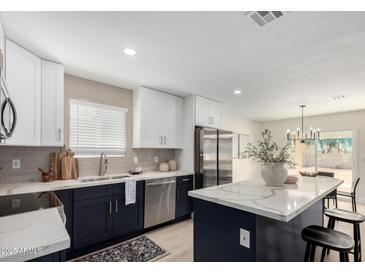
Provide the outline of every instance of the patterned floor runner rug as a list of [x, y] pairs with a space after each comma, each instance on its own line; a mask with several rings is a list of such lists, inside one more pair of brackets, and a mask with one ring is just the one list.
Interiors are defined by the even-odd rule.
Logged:
[[168, 252], [159, 246], [147, 237], [143, 235], [133, 239], [114, 245], [80, 257], [73, 260], [75, 262], [143, 262], [154, 261], [163, 257], [169, 254]]

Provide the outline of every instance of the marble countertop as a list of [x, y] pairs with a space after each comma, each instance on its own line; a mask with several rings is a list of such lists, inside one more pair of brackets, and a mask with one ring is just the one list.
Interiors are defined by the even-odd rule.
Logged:
[[62, 221], [57, 208], [46, 209], [34, 211], [2, 217], [0, 219], [0, 261], [26, 261], [50, 254], [70, 247], [70, 238]]
[[328, 177], [303, 177], [299, 176], [299, 181], [295, 184], [286, 184], [282, 187], [276, 187], [266, 186], [262, 178], [256, 178], [251, 180], [224, 185], [195, 190], [189, 192], [189, 196], [241, 210], [285, 222], [289, 221], [320, 200], [325, 196], [337, 188], [344, 181]]
[[[80, 188], [84, 187], [97, 186], [111, 184], [120, 183], [125, 181], [125, 179], [111, 179], [97, 181], [87, 182], [81, 182], [81, 180], [98, 177], [96, 176], [90, 176], [86, 177], [81, 177], [76, 180], [57, 180], [50, 182], [38, 182], [0, 183], [0, 196], [12, 195], [39, 192], [52, 191], [68, 189]], [[189, 175], [193, 174], [192, 172], [178, 171], [163, 172], [155, 171], [150, 172], [144, 172], [140, 174], [136, 175], [131, 175], [127, 173], [117, 174], [106, 174], [107, 177], [120, 176], [127, 175], [136, 178], [137, 181], [143, 180], [147, 180], [179, 176]]]

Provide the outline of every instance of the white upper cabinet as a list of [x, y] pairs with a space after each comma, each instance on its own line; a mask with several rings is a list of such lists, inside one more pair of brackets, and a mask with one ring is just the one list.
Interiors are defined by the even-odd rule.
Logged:
[[64, 142], [64, 70], [63, 65], [43, 60], [14, 43], [6, 39], [6, 79], [10, 96], [14, 103], [17, 115], [17, 122], [13, 136], [5, 141], [5, 145], [36, 146], [62, 146]]
[[211, 118], [212, 122], [212, 126], [215, 128], [222, 128], [223, 118], [223, 108], [221, 103], [218, 103], [214, 101], [210, 101], [209, 104], [209, 115]]
[[5, 37], [3, 29], [1, 19], [0, 22], [0, 50], [2, 55], [2, 59], [0, 59], [0, 68], [4, 68], [5, 64], [4, 65], [5, 53]]
[[39, 146], [41, 143], [41, 59], [21, 47], [6, 39], [6, 79], [10, 95], [16, 108], [17, 116], [17, 122], [15, 130], [12, 137], [6, 140], [6, 145], [18, 145]]
[[162, 136], [161, 131], [162, 127], [161, 112], [161, 100], [160, 93], [156, 91], [144, 88], [140, 88], [137, 90], [133, 91], [133, 147], [140, 148], [157, 148], [161, 147], [161, 140]]
[[195, 96], [195, 124], [199, 126], [211, 126], [211, 118], [209, 114], [209, 100], [205, 98], [197, 96]]
[[162, 127], [163, 147], [172, 148], [181, 148], [182, 146], [183, 108], [183, 98], [163, 93], [161, 93], [162, 103]]
[[42, 109], [41, 120], [42, 124], [41, 145], [46, 146], [63, 146], [64, 142], [64, 65], [42, 60]]
[[144, 87], [141, 87], [133, 92], [133, 148], [182, 148], [183, 104], [183, 99], [179, 97]]
[[223, 109], [222, 104], [219, 103], [199, 96], [195, 96], [195, 124], [199, 126], [217, 128], [222, 128], [223, 118]]

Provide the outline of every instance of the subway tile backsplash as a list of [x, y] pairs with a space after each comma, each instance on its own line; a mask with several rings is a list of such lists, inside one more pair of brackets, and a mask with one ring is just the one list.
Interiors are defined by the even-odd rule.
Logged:
[[[35, 181], [40, 181], [40, 173], [37, 168], [48, 170], [50, 165], [50, 153], [58, 150], [60, 148], [40, 147], [14, 147], [0, 146], [0, 183], [22, 182]], [[138, 162], [137, 166], [141, 166], [144, 171], [150, 171], [157, 170], [159, 163], [155, 163], [154, 160], [155, 156], [158, 156], [160, 162], [165, 162], [176, 157], [174, 150], [164, 149], [128, 149], [126, 157], [108, 157], [108, 174], [124, 173], [129, 171], [133, 163], [133, 157], [138, 156]], [[79, 158], [79, 162], [80, 176], [93, 176], [98, 175], [99, 167], [99, 158]], [[21, 163], [21, 169], [12, 169], [12, 159], [20, 159]]]

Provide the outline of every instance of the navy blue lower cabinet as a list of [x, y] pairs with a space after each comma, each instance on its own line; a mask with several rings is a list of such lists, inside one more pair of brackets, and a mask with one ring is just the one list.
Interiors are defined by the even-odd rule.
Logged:
[[191, 214], [193, 209], [192, 202], [192, 198], [188, 196], [188, 192], [193, 189], [193, 176], [188, 175], [190, 176], [181, 176], [177, 177], [176, 188], [176, 211], [175, 218], [183, 217], [184, 216]]
[[117, 192], [113, 191], [113, 193], [121, 193], [113, 195], [113, 237], [117, 237], [141, 230], [143, 229], [143, 212], [144, 208], [143, 187], [143, 182], [137, 182], [136, 197], [136, 202], [133, 204], [125, 205], [125, 185], [124, 183], [117, 186], [118, 188]]
[[113, 204], [111, 195], [106, 197], [99, 198], [77, 201], [74, 202], [73, 236], [73, 248], [76, 249], [107, 240], [111, 239], [113, 235], [112, 217], [113, 215]]
[[111, 196], [113, 193], [113, 185], [101, 185], [103, 186], [98, 186], [88, 187], [76, 189], [74, 191], [74, 199], [75, 201], [79, 200], [83, 200], [97, 198]]
[[136, 203], [125, 205], [125, 183], [120, 183], [111, 185], [77, 189], [74, 194], [73, 219], [73, 235], [72, 239], [73, 249], [75, 250], [93, 245], [135, 232], [142, 231], [143, 227], [144, 205], [144, 181], [138, 181], [136, 188]]

